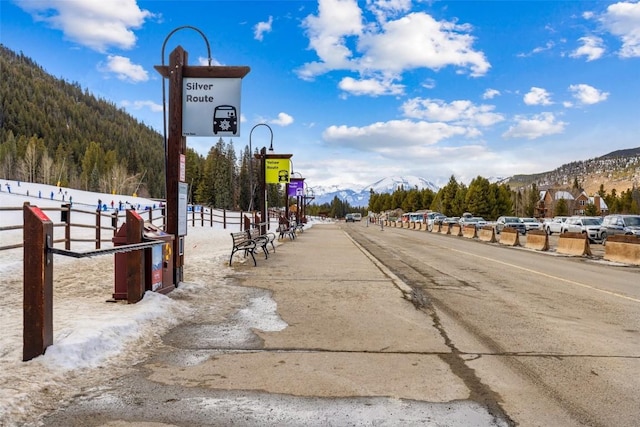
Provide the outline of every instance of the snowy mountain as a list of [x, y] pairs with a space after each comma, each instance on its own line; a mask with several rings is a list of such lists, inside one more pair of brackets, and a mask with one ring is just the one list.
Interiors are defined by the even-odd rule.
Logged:
[[440, 189], [435, 184], [423, 178], [414, 176], [407, 176], [403, 177], [397, 176], [393, 176], [384, 178], [369, 185], [359, 188], [338, 188], [337, 186], [329, 187], [311, 187], [316, 198], [311, 202], [318, 205], [331, 202], [336, 197], [354, 207], [365, 207], [369, 204], [370, 191], [372, 190], [376, 193], [392, 193], [402, 186], [406, 190], [416, 188], [421, 189], [430, 189], [436, 192]]

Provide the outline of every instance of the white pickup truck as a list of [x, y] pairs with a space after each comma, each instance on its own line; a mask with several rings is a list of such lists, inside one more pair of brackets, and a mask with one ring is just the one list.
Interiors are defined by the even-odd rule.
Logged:
[[562, 228], [564, 223], [568, 217], [564, 216], [557, 216], [550, 219], [545, 220], [543, 224], [543, 229], [546, 233], [550, 235], [554, 233], [562, 233]]

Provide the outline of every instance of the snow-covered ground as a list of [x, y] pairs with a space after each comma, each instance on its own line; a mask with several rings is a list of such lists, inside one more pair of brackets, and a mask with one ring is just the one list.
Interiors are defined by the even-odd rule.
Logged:
[[[0, 377], [0, 426], [21, 425], [34, 419], [34, 415], [53, 409], [57, 403], [76, 393], [78, 384], [97, 381], [139, 361], [145, 354], [145, 349], [158, 344], [158, 337], [175, 325], [187, 320], [197, 307], [193, 295], [216, 292], [228, 295], [238, 291], [225, 283], [231, 246], [230, 230], [214, 223], [214, 227], [189, 227], [185, 242], [185, 282], [168, 295], [147, 292], [143, 300], [136, 304], [107, 302], [114, 292], [114, 257], [110, 255], [78, 259], [54, 255], [54, 344], [48, 348], [45, 355], [28, 362], [22, 362], [23, 334], [23, 281], [22, 248], [0, 251]], [[120, 200], [136, 205], [151, 206], [156, 202], [147, 199], [101, 194], [65, 189], [60, 193], [58, 188], [41, 184], [1, 181], [0, 207], [21, 207], [26, 200], [36, 206], [60, 206], [65, 190], [67, 202], [72, 196], [74, 208], [85, 206], [89, 212], [95, 212], [99, 198], [109, 208], [112, 199], [116, 208]], [[15, 211], [0, 210], [0, 227], [22, 224], [22, 209]], [[0, 231], [0, 247], [22, 242], [22, 230]], [[91, 250], [94, 243], [74, 244], [72, 250]], [[50, 211], [50, 217], [56, 224], [60, 213]], [[94, 229], [85, 229], [89, 238], [95, 236]], [[220, 310], [223, 312], [224, 298], [219, 298]], [[87, 215], [89, 224], [96, 216]], [[10, 184], [11, 194], [7, 190], [6, 183]]]

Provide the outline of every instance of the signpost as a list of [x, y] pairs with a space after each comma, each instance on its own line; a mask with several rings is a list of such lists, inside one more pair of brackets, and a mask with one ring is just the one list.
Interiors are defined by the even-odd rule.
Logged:
[[186, 196], [188, 188], [185, 174], [186, 136], [238, 136], [240, 132], [239, 122], [240, 112], [240, 88], [241, 80], [251, 69], [246, 66], [188, 66], [188, 53], [179, 45], [170, 54], [169, 66], [164, 66], [164, 44], [163, 46], [163, 65], [153, 67], [165, 78], [169, 80], [169, 120], [166, 150], [166, 232], [177, 236], [173, 243], [173, 261], [174, 285], [183, 280], [184, 250], [184, 237], [187, 233], [186, 226], [187, 209]]

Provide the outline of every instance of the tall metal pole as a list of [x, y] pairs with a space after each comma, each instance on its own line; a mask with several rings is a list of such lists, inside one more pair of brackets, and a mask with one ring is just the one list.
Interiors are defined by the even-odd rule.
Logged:
[[252, 136], [253, 132], [256, 128], [260, 126], [264, 126], [268, 128], [270, 132], [270, 150], [273, 151], [273, 132], [270, 126], [264, 123], [257, 124], [251, 129], [249, 137], [250, 161], [250, 196], [249, 211], [253, 211], [254, 191], [255, 191], [253, 183], [253, 175], [254, 177], [253, 168], [253, 161], [252, 140]]
[[[260, 222], [264, 224], [267, 220], [267, 214], [266, 179], [265, 160], [266, 162], [266, 147], [263, 147], [260, 152], [261, 163], [260, 174], [261, 189], [260, 204], [260, 211], [261, 215]], [[267, 226], [260, 226], [260, 231], [262, 235], [266, 234], [267, 230]]]

